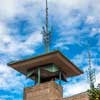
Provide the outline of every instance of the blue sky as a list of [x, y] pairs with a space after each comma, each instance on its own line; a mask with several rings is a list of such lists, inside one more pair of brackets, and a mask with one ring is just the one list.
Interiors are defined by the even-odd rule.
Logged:
[[[89, 87], [89, 83], [87, 80], [87, 75], [86, 71], [88, 67], [88, 56], [87, 52], [88, 52], [87, 46], [88, 44], [91, 48], [90, 53], [91, 51], [92, 61], [92, 67], [96, 69], [96, 80], [95, 87], [99, 82], [100, 84], [100, 54], [99, 56], [100, 50], [100, 5], [100, 0], [58, 0], [48, 0], [49, 2], [49, 28], [50, 30], [52, 26], [52, 40], [51, 51], [54, 50], [58, 49], [59, 50], [74, 63], [81, 69], [86, 72], [82, 75], [77, 77], [69, 78], [67, 83], [63, 85], [64, 89], [64, 97], [70, 96], [78, 93], [86, 91]], [[0, 0], [0, 100], [22, 100], [23, 96], [23, 88], [32, 84], [32, 80], [26, 79], [26, 77], [7, 66], [8, 61], [9, 62], [14, 61], [31, 57], [44, 53], [44, 49], [42, 41], [42, 36], [41, 32], [42, 30], [42, 26], [44, 26], [45, 22], [45, 1], [43, 0]]]

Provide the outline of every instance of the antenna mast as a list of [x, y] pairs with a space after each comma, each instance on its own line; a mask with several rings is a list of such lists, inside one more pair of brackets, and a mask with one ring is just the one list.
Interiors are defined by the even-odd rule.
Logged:
[[46, 18], [45, 27], [43, 27], [43, 31], [42, 32], [43, 36], [43, 40], [45, 48], [45, 52], [48, 53], [49, 51], [50, 44], [51, 36], [51, 32], [48, 31], [48, 1], [46, 0]]
[[88, 59], [89, 64], [88, 73], [88, 78], [90, 85], [91, 90], [93, 87], [94, 89], [94, 82], [96, 81], [95, 76], [95, 69], [92, 68], [91, 63], [91, 54], [89, 50], [88, 51], [88, 55], [89, 61]]
[[48, 1], [46, 0], [46, 33], [48, 33]]

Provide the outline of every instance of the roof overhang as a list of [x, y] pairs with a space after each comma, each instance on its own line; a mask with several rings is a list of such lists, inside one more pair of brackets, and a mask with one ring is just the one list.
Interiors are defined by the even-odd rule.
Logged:
[[49, 64], [53, 64], [57, 65], [60, 70], [65, 74], [66, 78], [69, 77], [75, 76], [79, 75], [83, 73], [78, 67], [75, 66], [77, 65], [75, 65], [69, 60], [59, 51], [55, 51], [53, 52], [52, 52], [45, 54], [39, 56], [24, 60], [10, 63], [8, 63], [8, 65], [19, 72], [24, 73], [22, 74], [27, 75], [27, 71], [31, 69], [35, 69], [39, 67], [42, 67]]

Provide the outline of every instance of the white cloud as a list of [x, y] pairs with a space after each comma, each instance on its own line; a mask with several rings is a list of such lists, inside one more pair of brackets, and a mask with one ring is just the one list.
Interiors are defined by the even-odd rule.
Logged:
[[26, 41], [25, 45], [26, 43], [27, 45], [30, 44], [28, 45], [32, 44], [36, 45], [36, 43], [41, 43], [42, 41], [42, 36], [41, 31], [37, 31], [31, 35], [30, 36]]
[[[22, 53], [23, 53], [23, 52], [27, 54], [27, 53], [31, 54], [29, 53], [34, 53], [35, 51], [36, 46], [40, 45], [42, 41], [42, 34], [41, 36], [40, 32], [36, 32], [31, 34], [27, 40], [25, 40], [25, 42], [16, 41], [15, 38], [7, 33], [3, 33], [5, 32], [1, 33], [0, 38], [0, 47], [1, 45], [0, 52], [2, 53], [6, 53], [15, 54], [16, 56], [15, 52], [19, 52], [18, 51]], [[32, 45], [32, 49], [31, 47]]]
[[88, 5], [88, 1], [84, 0], [79, 1], [81, 0], [73, 0], [75, 1], [72, 0], [68, 1], [64, 0], [60, 0], [59, 2], [56, 0], [50, 0], [50, 2], [57, 3], [59, 5], [66, 6], [66, 8], [70, 8], [68, 10], [70, 9], [77, 8], [81, 9], [82, 7], [86, 6], [86, 1], [87, 3]]
[[[7, 96], [2, 95], [1, 97], [0, 95], [0, 100], [5, 100], [9, 98], [9, 99], [14, 100], [14, 97], [13, 96], [5, 95]], [[16, 98], [15, 100], [17, 100]]]
[[5, 64], [3, 63], [2, 65], [0, 62], [0, 89], [1, 91], [5, 91], [9, 94], [0, 94], [0, 100], [1, 100], [2, 97], [2, 100], [10, 99], [13, 100], [22, 100], [24, 89], [25, 87], [30, 86], [27, 84], [31, 82], [32, 83], [34, 82], [32, 81], [29, 79], [28, 79], [23, 75], [22, 75], [16, 71], [9, 67]]
[[[86, 15], [82, 15], [85, 13], [82, 13], [83, 12], [87, 12], [89, 9], [89, 5], [91, 4], [93, 11], [97, 11], [97, 9], [96, 9], [98, 5], [99, 1], [97, 0], [96, 0], [95, 4], [93, 0], [92, 3], [90, 0], [86, 1], [88, 0], [80, 0], [82, 1], [78, 0], [71, 0], [67, 2], [66, 0], [62, 0], [58, 2], [57, 0], [49, 0], [50, 12], [49, 12], [51, 17], [52, 15], [55, 18], [59, 18], [57, 19], [59, 23], [61, 22], [60, 28], [64, 27], [68, 28], [69, 26], [71, 30], [74, 30], [72, 29], [79, 25], [81, 20], [79, 19], [83, 16], [87, 16], [87, 17], [86, 21], [90, 23], [91, 21], [92, 23], [95, 18], [96, 20], [95, 15], [95, 13], [93, 17], [90, 12], [86, 13], [85, 14]], [[32, 1], [30, 0], [20, 1], [19, 3], [19, 0], [4, 0], [0, 2], [1, 6], [0, 9], [2, 13], [1, 12], [1, 17], [2, 15], [4, 19], [5, 18], [5, 20], [9, 20], [10, 19], [9, 17], [12, 16], [11, 18], [12, 18], [15, 16], [23, 16], [28, 18], [28, 20], [33, 21], [34, 24], [38, 23], [40, 24], [43, 19], [42, 18], [40, 22], [40, 18], [39, 13], [43, 11], [44, 9], [44, 4], [46, 3], [41, 0], [37, 1], [37, 0]], [[67, 39], [70, 39], [69, 40], [65, 42], [70, 42], [70, 44], [75, 43], [75, 40], [77, 39], [73, 39], [73, 35], [72, 37], [67, 35], [68, 33], [69, 32], [65, 30], [64, 32], [62, 30], [61, 35], [62, 33], [66, 33], [66, 34], [64, 41], [65, 39], [66, 41], [66, 37], [70, 37], [68, 38]], [[81, 11], [81, 15], [79, 14], [78, 16], [74, 17], [72, 17], [73, 13], [72, 10], [81, 10]], [[72, 32], [74, 31], [70, 31], [71, 36], [72, 35], [75, 34]], [[78, 36], [80, 34], [78, 30], [76, 36]], [[54, 9], [55, 7], [56, 5], [59, 10]], [[42, 17], [45, 15], [41, 14], [41, 18]], [[6, 18], [4, 16], [9, 16], [8, 18]], [[69, 14], [71, 13], [72, 15]], [[89, 13], [91, 14], [88, 14]], [[59, 16], [61, 17], [58, 17]], [[45, 20], [45, 17], [44, 18]], [[55, 20], [56, 22], [56, 19]]]
[[[88, 63], [88, 50], [87, 52], [83, 52], [78, 54], [75, 56], [74, 57], [72, 60], [76, 65], [82, 67], [84, 63], [85, 64], [87, 65]], [[84, 61], [84, 62], [83, 63], [83, 61]], [[84, 65], [84, 67], [85, 67], [85, 66]]]
[[89, 88], [89, 86], [87, 82], [85, 81], [80, 80], [82, 81], [78, 82], [72, 84], [72, 83], [68, 85], [64, 85], [64, 97], [65, 97], [68, 96], [66, 97], [71, 96], [79, 93], [86, 92]]
[[54, 47], [54, 48], [59, 49], [59, 48], [62, 49], [60, 48], [68, 50], [70, 48], [66, 47], [66, 43], [60, 41], [60, 43], [58, 42]]
[[[43, 0], [33, 0], [35, 1], [28, 0], [20, 1], [19, 3], [19, 0], [0, 0], [1, 4], [0, 2], [0, 9], [1, 15], [9, 16], [13, 16], [13, 17], [17, 15], [18, 14], [24, 14], [26, 13], [26, 15], [31, 15], [36, 16], [34, 15], [38, 13], [39, 12], [41, 12], [39, 11], [44, 9], [45, 0], [43, 3]], [[50, 13], [56, 14], [55, 13], [57, 14], [54, 16], [58, 16], [59, 13], [61, 15], [59, 15], [60, 17], [58, 18], [64, 18], [68, 17], [65, 15], [69, 13], [66, 12], [69, 12], [74, 9], [78, 9], [82, 11], [83, 12], [87, 12], [91, 14], [91, 12], [97, 12], [98, 12], [100, 8], [99, 9], [99, 4], [100, 4], [99, 0], [95, 0], [95, 1], [93, 0], [91, 3], [91, 0], [73, 0], [75, 1], [71, 0], [70, 1], [62, 0], [58, 0], [60, 1], [54, 0], [48, 0], [49, 2], [50, 9], [53, 9], [52, 12], [50, 10], [49, 14]], [[88, 12], [89, 7], [90, 5], [94, 7], [91, 7], [93, 10], [90, 12]], [[59, 10], [54, 9], [54, 8], [56, 5]], [[34, 14], [30, 13], [32, 10]], [[93, 13], [95, 14], [93, 15], [99, 15], [97, 14]], [[30, 12], [26, 12], [29, 11], [30, 10]]]
[[88, 24], [92, 24], [96, 21], [95, 20], [94, 16], [87, 16], [86, 23]]
[[13, 16], [15, 11], [16, 3], [12, 0], [0, 0], [0, 13], [1, 11], [0, 15], [2, 15], [1, 18], [4, 17], [6, 17]]
[[[100, 85], [100, 69], [99, 72], [96, 77], [96, 87], [99, 83]], [[99, 65], [99, 67], [100, 67], [100, 66]]]
[[[21, 85], [22, 88], [22, 84], [20, 80], [22, 80], [22, 78], [24, 82], [25, 78], [22, 76], [17, 76], [16, 78], [16, 74], [15, 71], [9, 68], [7, 68], [9, 67], [4, 64], [0, 64], [0, 77], [1, 75], [0, 80], [0, 88], [7, 91], [8, 89], [8, 91], [15, 87], [16, 87], [20, 88]], [[8, 84], [9, 84], [9, 85], [8, 86]], [[18, 87], [18, 86], [19, 86], [19, 87]]]
[[94, 28], [96, 27], [92, 28], [90, 35], [91, 36], [100, 35], [100, 28]]
[[24, 5], [30, 2], [30, 0], [26, 0], [18, 2], [20, 1], [18, 0], [0, 0], [0, 13], [1, 11], [0, 15], [1, 15], [5, 18], [11, 18], [15, 16], [20, 13], [24, 13], [25, 12]]
[[[43, 1], [39, 2], [35, 1], [33, 2], [30, 0], [20, 1], [19, 3], [19, 0], [0, 0], [0, 28], [0, 53], [12, 54], [16, 56], [16, 53], [14, 53], [19, 51], [19, 54], [25, 53], [26, 54], [30, 54], [34, 53], [36, 48], [42, 41], [42, 37], [40, 33], [42, 32], [39, 31], [39, 27], [32, 33], [31, 33], [30, 37], [28, 34], [28, 39], [23, 42], [19, 41], [19, 39], [15, 40], [17, 39], [11, 34], [11, 32], [18, 31], [18, 29], [13, 29], [8, 26], [7, 24], [10, 20], [12, 22], [14, 18], [14, 17], [19, 16], [23, 16], [27, 18], [28, 18], [28, 20], [32, 22], [34, 19], [34, 24], [38, 24], [40, 24], [39, 19], [38, 20], [37, 18], [38, 12], [40, 11], [38, 11], [40, 7], [39, 5], [37, 8], [36, 4], [37, 4], [41, 5], [39, 4]], [[30, 13], [33, 9], [34, 10], [33, 13], [26, 14], [29, 12], [30, 9]], [[34, 5], [32, 10], [31, 4]], [[38, 23], [37, 23], [37, 19], [38, 21]], [[17, 27], [19, 27], [18, 25]], [[20, 36], [19, 38], [21, 38]]]

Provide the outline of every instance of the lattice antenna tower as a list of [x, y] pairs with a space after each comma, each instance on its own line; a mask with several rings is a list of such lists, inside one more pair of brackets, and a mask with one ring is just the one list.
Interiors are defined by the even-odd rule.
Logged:
[[49, 26], [48, 21], [48, 1], [46, 0], [46, 18], [45, 27], [41, 27], [43, 28], [42, 35], [43, 33], [43, 41], [45, 48], [45, 52], [48, 53], [50, 48], [51, 42], [51, 33], [48, 29]]
[[91, 63], [91, 56], [90, 49], [88, 49], [88, 59], [89, 57], [88, 62], [89, 65], [88, 70], [88, 78], [90, 85], [91, 90], [93, 87], [94, 89], [94, 84], [96, 80], [95, 75], [95, 69], [92, 68]]

